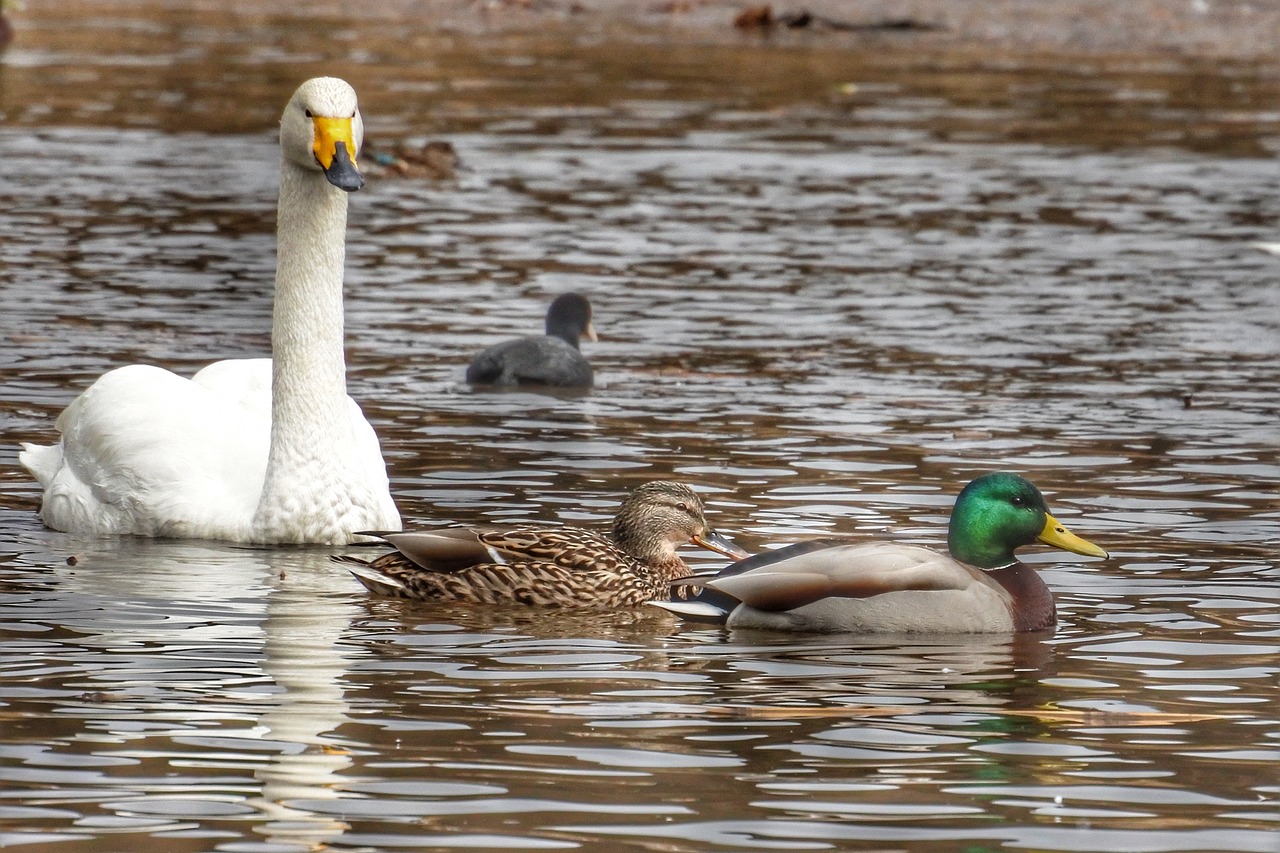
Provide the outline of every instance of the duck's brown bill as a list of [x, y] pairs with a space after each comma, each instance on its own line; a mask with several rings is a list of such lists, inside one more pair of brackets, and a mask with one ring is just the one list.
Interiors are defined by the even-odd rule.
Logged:
[[695, 535], [690, 542], [703, 548], [736, 560], [744, 559], [752, 555], [713, 531], [708, 531], [701, 535]]
[[1046, 513], [1046, 522], [1037, 538], [1040, 542], [1074, 553], [1089, 556], [1108, 558], [1108, 553], [1098, 546], [1072, 533], [1051, 515]]

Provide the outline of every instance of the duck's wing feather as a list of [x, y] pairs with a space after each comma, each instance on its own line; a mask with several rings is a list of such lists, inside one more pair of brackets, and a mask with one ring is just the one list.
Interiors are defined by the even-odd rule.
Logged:
[[496, 605], [513, 604], [576, 608], [635, 607], [650, 601], [663, 591], [661, 584], [638, 573], [590, 568], [570, 568], [547, 560], [523, 559], [500, 563], [489, 561], [465, 566], [449, 571], [427, 569], [411, 561], [401, 551], [392, 551], [370, 561], [347, 555], [334, 555], [331, 559], [346, 566], [366, 588], [377, 594], [415, 600], [467, 602]]
[[756, 556], [705, 582], [706, 587], [729, 595], [743, 603], [760, 610], [787, 611], [830, 597], [865, 598], [891, 592], [910, 590], [963, 590], [983, 581], [975, 576], [976, 570], [932, 549], [895, 543], [871, 542], [815, 547], [810, 543]]
[[382, 538], [394, 547], [406, 558], [423, 569], [439, 572], [456, 572], [473, 566], [486, 564], [503, 565], [530, 561], [550, 563], [571, 570], [607, 570], [619, 567], [627, 558], [608, 540], [594, 532], [573, 528], [522, 527], [518, 528], [446, 528], [438, 530], [380, 534]]
[[[759, 553], [730, 564], [715, 574], [714, 577], [724, 577], [748, 572], [763, 566], [771, 565], [810, 553], [854, 544], [847, 539], [839, 538], [825, 538], [823, 539], [808, 540], [778, 549]], [[704, 576], [695, 576], [694, 580], [700, 579], [704, 581], [710, 579]]]
[[407, 593], [406, 585], [397, 577], [397, 572], [374, 568], [366, 562], [357, 558], [344, 555], [331, 555], [330, 559], [337, 563], [343, 564], [367, 589], [376, 594], [395, 597], [405, 597]]
[[446, 528], [432, 531], [418, 531], [380, 534], [383, 539], [407, 559], [417, 566], [428, 571], [447, 572], [458, 571], [472, 565], [484, 563], [507, 563], [509, 556], [484, 544], [473, 528]]

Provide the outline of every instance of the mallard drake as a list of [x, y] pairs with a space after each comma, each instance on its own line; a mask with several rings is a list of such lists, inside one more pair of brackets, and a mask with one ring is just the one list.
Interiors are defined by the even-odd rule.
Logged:
[[593, 369], [579, 351], [579, 341], [582, 336], [595, 343], [597, 337], [592, 322], [592, 310], [589, 300], [581, 294], [567, 293], [556, 298], [551, 304], [545, 317], [545, 335], [524, 337], [505, 341], [487, 348], [475, 357], [466, 371], [466, 382], [474, 384], [497, 385], [542, 385], [564, 387], [590, 387], [593, 382]]
[[326, 76], [304, 82], [289, 100], [280, 123], [281, 166], [277, 234], [278, 250], [270, 358], [225, 360], [207, 366], [189, 379], [152, 365], [129, 365], [109, 371], [74, 400], [56, 421], [61, 443], [50, 446], [25, 445], [18, 458], [44, 488], [41, 516], [47, 526], [70, 533], [217, 539], [239, 542], [345, 544], [363, 529], [400, 529], [377, 436], [357, 405], [346, 393], [343, 329], [343, 276], [348, 196], [364, 184], [355, 162], [364, 131], [355, 91], [344, 81]]
[[397, 550], [367, 562], [351, 556], [336, 556], [370, 592], [402, 598], [499, 604], [611, 608], [635, 606], [669, 594], [671, 580], [692, 574], [688, 566], [676, 553], [677, 546], [692, 543], [735, 559], [747, 554], [711, 530], [705, 518], [702, 500], [687, 485], [657, 480], [637, 487], [620, 504], [609, 535], [572, 527], [525, 525], [513, 527], [468, 527], [380, 535]]
[[704, 587], [691, 599], [652, 602], [690, 620], [724, 624], [729, 627], [818, 632], [884, 633], [889, 632], [959, 633], [1038, 631], [1057, 623], [1052, 594], [1038, 574], [1015, 557], [1014, 549], [1037, 541], [1079, 554], [1107, 558], [1105, 550], [1071, 533], [1049, 513], [1043, 497], [1034, 485], [1017, 474], [1003, 472], [985, 475], [970, 482], [959, 494], [950, 517], [947, 555], [928, 548], [889, 542], [851, 542], [827, 539], [798, 544], [738, 562], [714, 576], [675, 581], [672, 586]]

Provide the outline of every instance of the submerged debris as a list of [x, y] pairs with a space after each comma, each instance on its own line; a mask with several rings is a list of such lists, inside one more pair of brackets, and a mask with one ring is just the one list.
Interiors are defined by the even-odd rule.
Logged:
[[808, 28], [838, 31], [860, 31], [873, 32], [934, 31], [944, 29], [941, 25], [910, 18], [893, 18], [870, 22], [859, 22], [843, 21], [812, 13], [806, 10], [775, 13], [770, 5], [743, 8], [734, 18], [734, 27], [746, 30], [770, 30], [777, 26], [793, 29]]

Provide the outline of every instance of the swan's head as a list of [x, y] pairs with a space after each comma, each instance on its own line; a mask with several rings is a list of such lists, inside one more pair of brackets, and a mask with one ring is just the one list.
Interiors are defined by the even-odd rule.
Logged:
[[364, 181], [357, 168], [356, 158], [363, 141], [363, 126], [354, 89], [346, 82], [337, 78], [323, 77], [308, 80], [299, 87], [290, 100], [281, 119], [281, 145], [285, 158], [308, 170], [322, 171], [329, 182], [339, 189], [350, 192], [363, 187]]

